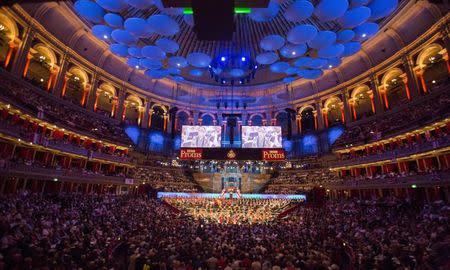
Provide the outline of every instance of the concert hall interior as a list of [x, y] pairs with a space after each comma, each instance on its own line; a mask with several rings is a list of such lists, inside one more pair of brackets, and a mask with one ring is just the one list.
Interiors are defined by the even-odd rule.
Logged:
[[228, 270], [450, 269], [450, 17], [448, 0], [21, 0], [0, 0], [0, 269], [25, 270], [29, 269]]

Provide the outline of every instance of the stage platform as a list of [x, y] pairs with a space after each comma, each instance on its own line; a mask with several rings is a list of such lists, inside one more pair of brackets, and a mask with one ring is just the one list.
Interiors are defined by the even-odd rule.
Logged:
[[223, 194], [219, 193], [194, 193], [172, 192], [157, 192], [157, 199], [166, 198], [186, 198], [184, 199], [193, 198], [218, 199], [222, 198], [245, 199], [280, 199], [293, 200], [306, 201], [306, 195], [302, 194], [257, 194], [245, 193], [241, 194], [233, 193], [232, 194], [228, 193]]

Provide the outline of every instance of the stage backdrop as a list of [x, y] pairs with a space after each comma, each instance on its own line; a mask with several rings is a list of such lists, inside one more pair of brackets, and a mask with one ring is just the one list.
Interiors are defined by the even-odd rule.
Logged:
[[280, 126], [242, 126], [242, 148], [282, 148], [282, 135]]
[[183, 125], [182, 128], [181, 143], [181, 147], [202, 148], [221, 147], [221, 126], [191, 126]]

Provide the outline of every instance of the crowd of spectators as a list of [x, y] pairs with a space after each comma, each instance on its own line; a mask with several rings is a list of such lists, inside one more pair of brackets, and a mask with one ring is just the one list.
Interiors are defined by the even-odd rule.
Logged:
[[411, 151], [421, 150], [419, 149], [423, 147], [428, 146], [433, 148], [437, 148], [442, 147], [448, 145], [449, 141], [448, 131], [447, 127], [443, 128], [440, 128], [432, 131], [428, 131], [417, 136], [411, 136], [409, 140], [406, 138], [400, 140], [396, 140], [390, 143], [386, 143], [381, 147], [371, 147], [370, 150], [364, 149], [343, 153], [338, 156], [340, 160], [344, 160], [357, 159], [362, 157], [377, 156], [389, 154], [391, 158], [395, 158], [397, 155], [406, 154]]
[[201, 188], [197, 182], [185, 171], [181, 169], [177, 168], [151, 167], [147, 166], [140, 166], [135, 169], [134, 175], [134, 179], [144, 184], [148, 184], [154, 189], [160, 191], [173, 192], [171, 191], [186, 192], [196, 192], [201, 190]]
[[108, 120], [101, 116], [95, 117], [91, 115], [87, 116], [87, 112], [74, 108], [75, 105], [68, 106], [54, 101], [50, 98], [37, 93], [37, 91], [44, 91], [37, 89], [30, 89], [34, 87], [25, 82], [19, 82], [6, 75], [0, 77], [0, 85], [1, 89], [0, 94], [9, 101], [25, 107], [34, 112], [37, 116], [55, 124], [70, 127], [93, 135], [99, 138], [106, 138], [113, 141], [117, 141], [129, 145], [131, 141], [121, 126], [116, 121]]
[[35, 144], [39, 144], [45, 147], [51, 147], [92, 157], [95, 154], [103, 158], [111, 158], [118, 161], [127, 162], [131, 161], [128, 155], [128, 151], [119, 150], [115, 147], [104, 147], [87, 139], [82, 139], [81, 136], [76, 137], [74, 136], [66, 135], [55, 137], [50, 129], [44, 129], [36, 124], [32, 123], [8, 113], [6, 114], [2, 113], [0, 124], [0, 128], [3, 132], [32, 143]]
[[120, 269], [139, 270], [148, 269], [165, 270], [200, 269], [217, 270], [221, 269], [228, 270], [333, 269], [449, 269], [450, 235], [449, 219], [450, 207], [441, 201], [419, 207], [406, 201], [387, 200], [383, 201], [344, 201], [328, 202], [321, 208], [301, 206], [282, 219], [276, 219], [271, 222], [252, 224], [247, 223], [235, 224], [207, 222], [202, 219], [193, 219], [177, 211], [166, 203], [143, 197], [136, 197], [105, 195], [68, 194], [50, 195], [19, 194], [2, 196], [0, 202], [0, 269]]
[[337, 181], [339, 179], [335, 173], [331, 172], [327, 169], [318, 169], [314, 170], [282, 170], [274, 177], [268, 182], [264, 189], [264, 193], [271, 194], [287, 194], [300, 193], [304, 192], [305, 186], [318, 186], [324, 183]]
[[345, 130], [343, 134], [335, 141], [334, 146], [348, 146], [355, 143], [364, 142], [366, 143], [373, 140], [378, 140], [385, 137], [394, 132], [415, 127], [419, 128], [424, 125], [420, 122], [427, 122], [434, 119], [441, 119], [449, 114], [450, 102], [450, 95], [449, 91], [445, 90], [438, 95], [423, 101], [413, 106], [407, 106], [394, 113], [384, 115], [383, 117], [374, 116], [372, 120], [364, 123], [361, 123]]

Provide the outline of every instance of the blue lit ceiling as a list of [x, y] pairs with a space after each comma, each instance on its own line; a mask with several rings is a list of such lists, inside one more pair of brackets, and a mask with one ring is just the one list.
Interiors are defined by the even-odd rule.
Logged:
[[94, 36], [107, 43], [111, 52], [125, 60], [131, 68], [140, 70], [153, 79], [169, 78], [178, 81], [187, 81], [216, 84], [210, 77], [210, 62], [222, 56], [241, 55], [258, 65], [257, 78], [247, 84], [256, 84], [280, 81], [288, 83], [300, 78], [311, 80], [319, 78], [325, 70], [335, 68], [341, 64], [343, 58], [357, 53], [361, 48], [361, 43], [377, 34], [380, 21], [391, 14], [398, 7], [398, 0], [272, 0], [267, 8], [252, 9], [250, 14], [235, 14], [236, 31], [231, 41], [198, 41], [192, 30], [194, 22], [192, 15], [183, 15], [183, 10], [179, 8], [164, 8], [160, 0], [74, 0], [74, 10], [90, 24]]

